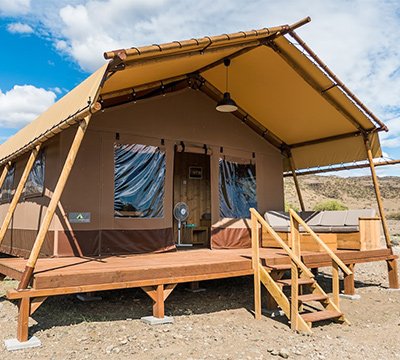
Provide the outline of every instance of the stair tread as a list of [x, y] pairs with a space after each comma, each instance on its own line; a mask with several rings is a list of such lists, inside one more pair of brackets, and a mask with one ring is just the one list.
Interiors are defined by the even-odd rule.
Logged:
[[287, 270], [291, 269], [291, 265], [289, 264], [283, 264], [273, 265], [269, 265], [267, 264], [266, 266], [271, 269], [278, 270]]
[[300, 295], [298, 296], [298, 300], [303, 302], [312, 301], [317, 301], [324, 300], [328, 299], [328, 296], [323, 294], [306, 294], [304, 295]]
[[[312, 284], [316, 281], [315, 280], [311, 278], [310, 279], [306, 279], [300, 278], [302, 279], [298, 279], [298, 283], [299, 285]], [[292, 279], [285, 279], [281, 280], [277, 280], [276, 282], [282, 284], [286, 286], [290, 286], [292, 283]]]
[[343, 315], [343, 313], [337, 311], [329, 310], [322, 310], [324, 311], [310, 312], [312, 313], [301, 314], [302, 318], [307, 322], [316, 322], [331, 319], [337, 318]]

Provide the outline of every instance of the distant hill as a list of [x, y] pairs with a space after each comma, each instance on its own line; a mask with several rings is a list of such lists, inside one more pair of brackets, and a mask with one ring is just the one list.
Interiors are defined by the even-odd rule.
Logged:
[[[336, 176], [322, 176], [308, 175], [308, 176], [298, 176], [306, 208], [312, 210], [315, 205], [324, 201], [334, 199], [351, 209], [362, 208], [377, 208], [375, 195], [371, 177], [364, 176], [362, 177], [355, 177], [343, 178]], [[400, 177], [381, 177], [379, 180], [384, 206], [388, 216], [400, 213]], [[299, 207], [293, 179], [291, 177], [285, 179], [285, 203], [293, 205], [298, 208]]]

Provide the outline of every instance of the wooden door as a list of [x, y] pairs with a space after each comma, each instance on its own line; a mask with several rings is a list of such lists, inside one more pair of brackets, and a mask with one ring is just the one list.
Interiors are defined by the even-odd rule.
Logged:
[[[183, 229], [182, 243], [192, 243], [197, 246], [209, 246], [209, 242], [211, 221], [211, 203], [210, 180], [210, 156], [205, 154], [190, 153], [182, 152], [176, 152], [174, 162], [174, 205], [179, 202], [185, 202], [189, 208], [189, 216]], [[174, 227], [175, 241], [177, 238], [177, 222], [174, 218]]]

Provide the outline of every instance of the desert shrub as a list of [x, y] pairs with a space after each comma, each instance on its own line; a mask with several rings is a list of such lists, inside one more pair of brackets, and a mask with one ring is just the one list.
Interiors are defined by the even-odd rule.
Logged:
[[390, 213], [387, 215], [387, 219], [392, 220], [400, 220], [400, 212], [393, 212], [395, 213]]
[[292, 209], [297, 212], [299, 211], [299, 207], [298, 206], [291, 203], [286, 203], [285, 201], [285, 212], [288, 212], [290, 208], [291, 209]]
[[315, 205], [313, 210], [316, 211], [329, 211], [342, 210], [346, 210], [349, 208], [348, 207], [336, 200], [328, 200], [319, 203]]

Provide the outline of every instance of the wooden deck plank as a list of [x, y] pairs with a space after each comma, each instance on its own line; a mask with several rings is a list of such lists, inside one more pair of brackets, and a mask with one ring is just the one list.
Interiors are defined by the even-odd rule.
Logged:
[[[39, 259], [34, 274], [34, 289], [84, 286], [115, 283], [145, 284], [156, 284], [158, 280], [163, 283], [168, 283], [168, 279], [177, 279], [184, 283], [188, 279], [204, 280], [219, 278], [252, 274], [251, 259], [251, 249], [234, 249], [222, 250], [195, 249], [174, 252], [89, 258], [70, 257], [64, 258], [47, 258]], [[354, 263], [383, 260], [387, 259], [391, 256], [388, 248], [379, 250], [359, 251], [346, 250], [334, 252], [346, 263]], [[20, 281], [27, 260], [19, 258], [0, 258], [0, 273]], [[282, 249], [270, 248], [260, 248], [260, 257], [265, 264], [272, 265], [288, 265], [290, 260]], [[327, 254], [304, 251], [302, 256], [307, 266], [314, 267], [330, 266], [331, 260]]]

